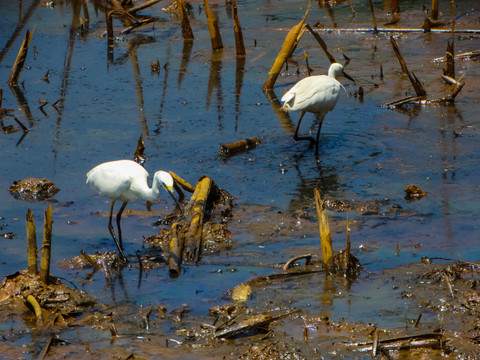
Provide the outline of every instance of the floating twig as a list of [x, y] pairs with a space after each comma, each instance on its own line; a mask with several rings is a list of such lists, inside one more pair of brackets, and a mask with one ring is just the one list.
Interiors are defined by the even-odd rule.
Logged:
[[313, 255], [311, 254], [302, 254], [304, 255], [299, 255], [294, 257], [290, 259], [284, 264], [283, 269], [285, 271], [292, 267], [296, 264], [296, 262], [300, 260], [305, 259], [305, 266], [307, 266], [311, 264], [311, 259]]

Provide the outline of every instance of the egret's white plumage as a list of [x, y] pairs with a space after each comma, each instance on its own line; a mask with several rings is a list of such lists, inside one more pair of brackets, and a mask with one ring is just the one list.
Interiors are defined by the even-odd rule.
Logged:
[[[110, 214], [108, 228], [117, 246], [121, 257], [126, 260], [123, 250], [120, 224], [121, 216], [128, 202], [142, 199], [152, 201], [158, 199], [160, 195], [160, 188], [164, 188], [172, 197], [179, 208], [180, 207], [174, 193], [174, 181], [172, 177], [168, 172], [162, 171], [157, 171], [154, 175], [151, 189], [148, 185], [147, 181], [148, 177], [148, 173], [142, 166], [135, 162], [130, 160], [117, 160], [103, 163], [95, 167], [87, 173], [87, 178], [86, 183], [96, 192], [102, 196], [108, 197], [111, 201]], [[112, 225], [112, 216], [114, 204], [118, 199], [123, 203], [116, 217], [118, 232], [118, 242]]]
[[294, 136], [294, 140], [309, 140], [314, 143], [316, 141], [310, 137], [298, 137], [298, 130], [303, 117], [306, 112], [310, 112], [315, 114], [319, 122], [319, 126], [317, 134], [316, 143], [318, 148], [319, 135], [324, 117], [330, 111], [334, 109], [339, 97], [341, 88], [343, 88], [342, 84], [336, 78], [342, 75], [353, 81], [351, 77], [345, 73], [341, 64], [333, 63], [330, 67], [327, 75], [323, 75], [311, 76], [303, 79], [298, 82], [282, 97], [281, 101], [284, 103], [283, 108], [288, 111], [300, 111], [300, 118]]

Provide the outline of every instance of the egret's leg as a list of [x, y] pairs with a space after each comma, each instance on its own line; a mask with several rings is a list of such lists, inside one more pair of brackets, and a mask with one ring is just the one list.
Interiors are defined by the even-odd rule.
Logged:
[[311, 144], [315, 143], [315, 140], [311, 137], [299, 137], [298, 135], [298, 131], [302, 120], [304, 115], [305, 115], [305, 111], [303, 111], [300, 113], [300, 117], [294, 134], [294, 138], [296, 141], [303, 140], [307, 140], [311, 142]]
[[111, 235], [115, 242], [116, 244], [117, 242], [113, 226], [112, 225], [112, 217], [115, 201], [114, 199], [113, 201], [111, 201], [110, 211], [109, 218], [108, 228]]
[[316, 153], [318, 153], [319, 138], [321, 130], [321, 129], [325, 115], [326, 114], [317, 114], [317, 119], [319, 123], [318, 128], [318, 129], [316, 137]]
[[123, 245], [121, 228], [120, 223], [122, 214], [128, 202], [123, 202], [123, 203], [116, 216], [117, 227], [118, 231], [118, 241], [114, 238], [115, 241], [121, 257], [123, 261], [127, 261], [127, 259], [123, 252]]

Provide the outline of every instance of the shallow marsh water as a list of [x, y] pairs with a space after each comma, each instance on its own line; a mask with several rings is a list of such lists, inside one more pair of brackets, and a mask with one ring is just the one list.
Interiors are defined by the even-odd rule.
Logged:
[[[380, 270], [418, 261], [424, 256], [477, 261], [479, 257], [478, 234], [480, 199], [478, 88], [480, 69], [477, 62], [468, 60], [456, 62], [456, 78], [464, 74], [465, 85], [453, 106], [417, 106], [403, 112], [383, 109], [381, 105], [414, 92], [392, 52], [388, 34], [319, 32], [338, 61], [344, 53], [352, 59], [346, 69], [357, 83], [341, 80], [346, 89], [334, 111], [327, 115], [322, 130], [319, 159], [306, 143], [292, 140], [298, 114], [290, 113], [291, 123], [279, 118], [260, 89], [289, 28], [298, 23], [306, 10], [307, 2], [237, 2], [247, 53], [244, 62], [236, 58], [229, 9], [223, 2], [210, 4], [219, 19], [225, 49], [212, 54], [202, 3], [193, 2], [191, 20], [195, 38], [191, 47], [183, 42], [178, 22], [162, 12], [163, 2], [142, 12], [159, 17], [158, 21], [117, 39], [110, 60], [105, 33], [105, 15], [89, 2], [90, 24], [82, 33], [77, 29], [71, 39], [72, 3], [62, 3], [51, 9], [24, 2], [20, 14], [18, 2], [4, 2], [0, 16], [0, 47], [4, 48], [31, 5], [33, 10], [10, 49], [2, 51], [0, 74], [3, 85], [3, 107], [15, 109], [13, 113], [30, 131], [19, 144], [22, 132], [0, 134], [2, 149], [0, 165], [0, 233], [14, 233], [13, 239], [1, 239], [0, 276], [26, 268], [25, 213], [31, 207], [39, 229], [47, 204], [18, 201], [7, 192], [13, 181], [29, 177], [47, 177], [61, 189], [53, 203], [53, 273], [73, 282], [106, 304], [165, 305], [169, 310], [187, 304], [192, 311], [188, 316], [206, 316], [210, 307], [226, 301], [224, 293], [249, 278], [278, 271], [261, 263], [282, 263], [297, 254], [320, 251], [316, 225], [313, 190], [317, 186], [326, 198], [362, 202], [379, 201], [379, 212], [373, 214], [329, 212], [336, 250], [344, 246], [346, 217], [352, 229], [351, 236], [355, 256], [366, 266], [365, 275], [349, 286], [340, 282], [327, 290], [322, 277], [280, 285], [264, 297], [277, 299], [275, 306], [294, 306], [313, 313], [328, 312], [332, 319], [373, 322], [381, 326], [400, 326], [413, 316], [381, 281], [371, 281]], [[107, 200], [94, 195], [85, 185], [85, 173], [100, 162], [132, 157], [139, 135], [144, 135], [148, 171], [171, 170], [193, 183], [204, 174], [235, 196], [234, 214], [228, 225], [236, 245], [230, 253], [204, 256], [211, 265], [188, 266], [178, 279], [169, 279], [166, 267], [146, 274], [138, 290], [138, 271], [123, 271], [124, 287], [110, 288], [100, 273], [87, 283], [85, 273], [61, 269], [60, 262], [78, 255], [82, 249], [89, 253], [115, 249], [106, 227]], [[430, 99], [447, 95], [451, 88], [439, 79], [445, 65], [432, 60], [444, 56], [449, 33], [394, 33], [410, 69], [422, 80]], [[328, 60], [311, 35], [305, 33], [287, 70], [278, 78], [274, 92], [278, 98], [306, 73], [303, 51], [307, 51], [314, 74], [326, 73]], [[143, 249], [143, 239], [159, 231], [151, 225], [158, 217], [126, 216], [122, 223], [126, 253], [131, 254]], [[25, 99], [19, 103], [6, 83], [25, 30], [35, 30], [19, 88]], [[334, 11], [337, 27], [370, 27], [371, 16], [367, 4], [352, 2], [358, 14], [353, 18], [347, 3], [336, 4]], [[263, 143], [251, 152], [223, 160], [217, 155], [220, 144], [258, 136]], [[465, 1], [456, 7], [456, 28], [480, 29], [475, 1]], [[400, 27], [420, 27], [424, 16], [417, 1], [403, 4]], [[456, 34], [455, 52], [478, 50], [480, 42], [477, 34]], [[404, 186], [413, 183], [429, 193], [424, 199], [410, 202], [405, 200]], [[312, 3], [307, 22], [333, 25], [323, 9]], [[165, 216], [173, 210], [173, 203], [165, 195], [153, 208]], [[376, 3], [377, 21], [384, 24], [386, 16], [381, 3]], [[161, 65], [160, 74], [151, 74], [150, 63], [158, 58]], [[301, 131], [307, 132], [314, 116], [306, 114]], [[130, 204], [127, 209], [146, 210], [141, 201]], [[5, 322], [4, 328], [24, 329], [22, 324]], [[361, 102], [355, 95], [361, 84], [366, 92]], [[31, 337], [19, 335], [16, 344], [30, 343]], [[16, 125], [11, 116], [4, 116], [3, 126]], [[250, 304], [266, 302], [260, 293]], [[403, 211], [391, 212], [390, 205], [400, 205]], [[63, 105], [57, 109], [50, 105], [63, 98]], [[332, 301], [319, 301], [325, 290]], [[114, 23], [116, 35], [122, 28], [117, 19]], [[49, 102], [41, 112], [39, 99]], [[443, 12], [449, 15], [449, 5], [445, 1]], [[49, 70], [49, 83], [41, 80]], [[384, 79], [380, 79], [380, 62], [383, 66]], [[33, 45], [39, 53], [34, 60]]]

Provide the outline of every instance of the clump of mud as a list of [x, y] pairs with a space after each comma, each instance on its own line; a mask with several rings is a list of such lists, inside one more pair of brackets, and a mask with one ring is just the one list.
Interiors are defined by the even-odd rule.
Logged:
[[26, 201], [31, 202], [40, 202], [54, 197], [59, 190], [54, 183], [44, 178], [26, 178], [26, 179], [14, 181], [12, 185], [9, 189], [10, 193], [17, 199]]
[[[25, 270], [6, 276], [0, 285], [0, 302], [1, 306], [0, 315], [3, 318], [12, 314], [23, 314], [31, 309], [32, 318], [36, 312], [37, 322], [44, 326], [50, 326], [60, 323], [64, 323], [70, 319], [75, 318], [85, 310], [95, 304], [95, 299], [81, 290], [73, 289], [62, 283], [58, 278], [50, 277], [49, 283], [45, 284], [40, 280], [38, 275], [34, 275]], [[40, 308], [35, 309], [35, 300]], [[29, 301], [29, 296], [33, 296], [34, 300]]]

